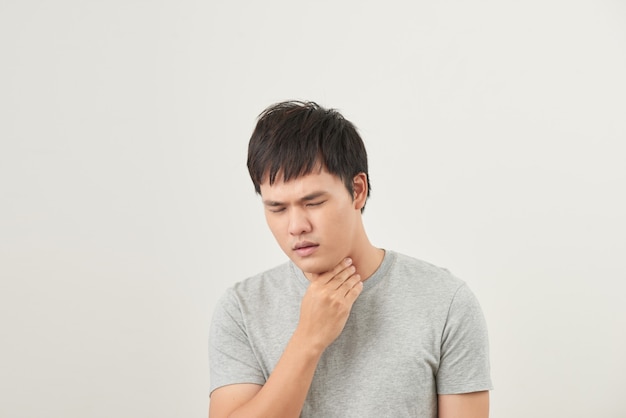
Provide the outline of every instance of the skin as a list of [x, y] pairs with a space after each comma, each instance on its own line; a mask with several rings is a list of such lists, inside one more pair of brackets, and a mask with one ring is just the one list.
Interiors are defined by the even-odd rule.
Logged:
[[[209, 418], [299, 417], [317, 365], [323, 352], [342, 332], [354, 303], [362, 291], [362, 282], [371, 276], [382, 262], [384, 251], [375, 247], [369, 242], [362, 223], [361, 210], [367, 198], [367, 177], [363, 172], [353, 178], [354, 194], [350, 195], [341, 179], [322, 168], [284, 183], [279, 176], [272, 186], [266, 181], [260, 187], [267, 223], [278, 244], [285, 253], [304, 273], [311, 283], [302, 299], [299, 322], [274, 370], [264, 385], [246, 384], [229, 385], [216, 389], [211, 395]], [[440, 418], [488, 418], [488, 391], [472, 394], [438, 396]]]
[[[285, 253], [305, 274], [311, 280], [313, 274], [319, 274], [330, 271], [346, 257], [351, 257], [363, 278], [367, 278], [378, 268], [384, 255], [383, 251], [371, 245], [364, 230], [361, 213], [367, 194], [367, 177], [362, 173], [353, 178], [354, 197], [349, 194], [342, 180], [323, 169], [310, 174], [287, 182], [277, 181], [271, 186], [266, 182], [261, 185], [261, 194], [265, 209], [266, 221], [278, 244]], [[311, 254], [302, 254], [295, 250], [296, 246], [312, 244]]]

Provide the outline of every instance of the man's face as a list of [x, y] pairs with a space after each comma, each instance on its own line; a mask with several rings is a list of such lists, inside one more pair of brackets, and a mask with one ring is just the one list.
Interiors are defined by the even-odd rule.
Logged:
[[260, 185], [267, 223], [278, 243], [287, 256], [305, 273], [323, 273], [332, 269], [344, 258], [351, 254], [358, 229], [360, 217], [360, 210], [355, 203], [340, 178], [323, 169], [285, 182], [278, 175], [274, 184], [270, 185], [268, 179]]

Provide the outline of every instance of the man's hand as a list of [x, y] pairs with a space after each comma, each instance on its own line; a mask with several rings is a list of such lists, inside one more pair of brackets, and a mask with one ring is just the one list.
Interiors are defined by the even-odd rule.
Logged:
[[264, 416], [295, 418], [299, 416], [315, 372], [319, 359], [323, 352], [341, 333], [346, 323], [353, 305], [363, 288], [360, 276], [356, 272], [351, 260], [345, 259], [330, 272], [313, 276], [302, 301], [299, 323], [280, 360], [264, 385], [238, 384], [224, 386], [215, 390], [211, 396], [209, 418], [216, 418], [250, 418]]
[[304, 339], [309, 342], [309, 346], [322, 352], [340, 335], [346, 323], [353, 305], [363, 288], [361, 278], [352, 264], [352, 259], [346, 258], [330, 272], [312, 275], [310, 285], [302, 300], [299, 323], [294, 335]]

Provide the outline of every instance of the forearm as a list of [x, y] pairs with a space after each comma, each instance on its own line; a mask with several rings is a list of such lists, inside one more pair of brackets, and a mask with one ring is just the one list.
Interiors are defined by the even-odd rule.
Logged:
[[266, 417], [295, 418], [299, 417], [323, 349], [311, 347], [305, 338], [301, 338], [297, 332], [291, 338], [275, 368], [265, 384], [257, 394], [247, 402], [239, 407], [230, 414], [228, 418], [245, 418]]
[[482, 391], [469, 393], [453, 395], [439, 395], [438, 400], [439, 418], [489, 418], [489, 391]]

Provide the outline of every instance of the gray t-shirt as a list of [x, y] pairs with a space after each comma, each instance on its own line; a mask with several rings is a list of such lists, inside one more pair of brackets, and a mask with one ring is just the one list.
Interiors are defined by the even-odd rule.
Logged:
[[[491, 389], [487, 329], [480, 306], [467, 286], [444, 269], [392, 251], [386, 251], [382, 264], [364, 284], [363, 291], [356, 301], [343, 332], [324, 352], [317, 367], [301, 416], [322, 418], [413, 417], [435, 418], [437, 414], [437, 394], [457, 394]], [[210, 332], [209, 351], [211, 374], [210, 391], [229, 384], [246, 383], [264, 384], [281, 356], [298, 323], [300, 303], [310, 282], [293, 263], [289, 262], [237, 284], [222, 297], [214, 313]]]

